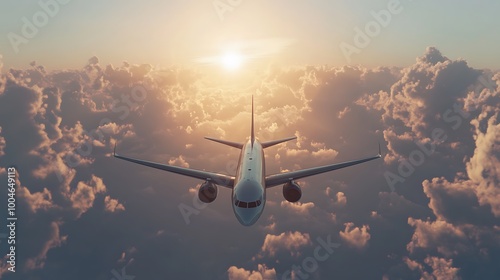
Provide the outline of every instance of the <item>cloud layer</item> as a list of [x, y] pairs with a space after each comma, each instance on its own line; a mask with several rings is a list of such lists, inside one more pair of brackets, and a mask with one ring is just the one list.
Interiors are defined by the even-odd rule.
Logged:
[[[500, 254], [500, 120], [499, 96], [500, 72], [470, 67], [465, 60], [451, 60], [432, 47], [407, 68], [380, 68], [311, 66], [281, 68], [272, 66], [237, 85], [201, 69], [175, 67], [159, 70], [148, 64], [100, 65], [98, 57], [92, 57], [82, 69], [47, 72], [44, 67], [34, 63], [26, 70], [4, 69], [0, 79], [0, 179], [6, 181], [5, 167], [16, 166], [17, 180], [19, 248], [18, 273], [25, 279], [110, 279], [123, 272], [141, 279], [155, 279], [170, 275], [177, 279], [282, 279], [283, 274], [298, 278], [303, 272], [317, 280], [335, 274], [340, 279], [397, 278], [478, 279], [493, 278], [500, 275], [497, 266]], [[298, 140], [266, 149], [266, 172], [274, 173], [358, 158], [376, 153], [378, 140], [382, 143], [384, 158], [380, 161], [302, 180], [303, 196], [300, 203], [292, 204], [284, 201], [280, 187], [269, 189], [266, 208], [259, 222], [252, 228], [241, 228], [232, 214], [229, 191], [221, 189], [215, 203], [203, 205], [196, 198], [199, 181], [157, 171], [115, 160], [111, 156], [115, 142], [121, 154], [182, 166], [235, 174], [237, 150], [201, 140], [204, 135], [242, 142], [249, 135], [251, 94], [255, 97], [257, 135], [262, 141], [296, 135]], [[0, 275], [6, 279], [15, 279], [2, 265]], [[75, 275], [83, 263], [87, 269]], [[5, 199], [7, 190], [1, 189], [0, 193]]]

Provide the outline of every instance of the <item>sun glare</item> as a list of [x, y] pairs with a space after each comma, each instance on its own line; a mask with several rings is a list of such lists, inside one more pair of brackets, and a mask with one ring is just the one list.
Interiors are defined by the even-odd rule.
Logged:
[[243, 61], [243, 57], [239, 53], [235, 52], [226, 52], [221, 58], [221, 62], [222, 66], [228, 70], [235, 70], [241, 67], [241, 65]]

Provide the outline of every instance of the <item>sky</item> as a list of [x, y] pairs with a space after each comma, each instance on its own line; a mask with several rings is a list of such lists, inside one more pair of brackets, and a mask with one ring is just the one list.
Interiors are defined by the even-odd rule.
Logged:
[[[36, 1], [2, 1], [0, 10], [0, 219], [9, 226], [0, 228], [0, 279], [106, 279], [454, 279], [497, 279], [500, 275], [500, 80], [496, 15], [499, 1], [233, 1], [115, 1], [43, 0]], [[262, 142], [296, 135], [296, 140], [265, 149], [266, 173], [271, 174], [367, 157], [376, 154], [380, 142], [383, 159], [299, 180], [303, 195], [297, 204], [284, 200], [281, 185], [267, 189], [267, 204], [259, 221], [249, 228], [239, 224], [231, 209], [231, 190], [219, 187], [217, 200], [205, 205], [196, 198], [202, 181], [141, 166], [113, 158], [114, 144], [122, 155], [174, 165], [235, 175], [239, 150], [202, 139], [207, 136], [243, 143], [250, 135], [251, 99], [255, 99], [255, 134]], [[15, 190], [15, 206], [9, 210], [9, 198]]]
[[[495, 19], [500, 6], [499, 1], [412, 1], [408, 0], [394, 1], [284, 1], [209, 0], [205, 1], [117, 1], [45, 0], [35, 1], [1, 1], [0, 8], [2, 15], [0, 19], [0, 48], [6, 67], [25, 68], [34, 60], [50, 69], [82, 67], [88, 58], [96, 55], [105, 63], [119, 64], [125, 60], [134, 63], [147, 63], [163, 66], [191, 64], [197, 58], [219, 53], [235, 44], [251, 44], [256, 41], [269, 40], [287, 40], [277, 56], [272, 43], [261, 45], [255, 51], [275, 53], [260, 59], [262, 63], [305, 64], [326, 64], [334, 66], [349, 64], [374, 67], [379, 65], [408, 66], [428, 46], [435, 46], [452, 58], [466, 58], [474, 67], [498, 69], [497, 51], [500, 47], [500, 39], [495, 34], [500, 26], [500, 22]], [[370, 26], [369, 44], [360, 44], [360, 52], [346, 58], [340, 46], [343, 42], [356, 47], [354, 40], [356, 27], [363, 31]], [[369, 24], [373, 21], [382, 24], [377, 27]], [[384, 11], [389, 12], [388, 16], [384, 16]]]

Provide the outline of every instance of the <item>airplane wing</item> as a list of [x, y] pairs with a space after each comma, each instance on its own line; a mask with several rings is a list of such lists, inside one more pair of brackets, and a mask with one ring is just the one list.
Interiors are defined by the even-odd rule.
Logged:
[[203, 180], [208, 180], [220, 186], [231, 188], [233, 188], [234, 184], [235, 177], [223, 174], [209, 172], [193, 169], [186, 168], [164, 164], [157, 163], [143, 160], [126, 157], [119, 155], [114, 151], [113, 156], [117, 158], [135, 163], [158, 169], [187, 176]]
[[289, 182], [289, 181], [298, 179], [323, 173], [347, 167], [355, 165], [376, 159], [381, 158], [380, 147], [379, 148], [379, 153], [378, 155], [361, 159], [328, 165], [300, 170], [283, 173], [276, 174], [268, 176], [265, 179], [266, 188], [274, 187], [275, 186]]

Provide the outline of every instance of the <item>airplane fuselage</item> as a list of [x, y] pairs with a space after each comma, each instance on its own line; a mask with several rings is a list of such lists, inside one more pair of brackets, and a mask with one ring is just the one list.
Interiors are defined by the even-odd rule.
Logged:
[[234, 185], [232, 192], [232, 205], [235, 215], [240, 223], [246, 226], [250, 226], [258, 220], [264, 209], [266, 199], [265, 176], [265, 161], [263, 148], [260, 142], [255, 139], [252, 145], [252, 138], [244, 144], [240, 154]]

